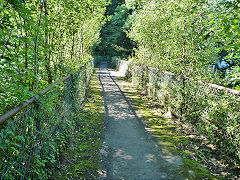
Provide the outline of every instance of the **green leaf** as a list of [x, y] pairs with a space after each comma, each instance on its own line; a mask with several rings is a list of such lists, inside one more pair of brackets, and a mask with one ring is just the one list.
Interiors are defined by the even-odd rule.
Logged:
[[236, 19], [233, 21], [236, 25], [240, 20], [239, 19]]

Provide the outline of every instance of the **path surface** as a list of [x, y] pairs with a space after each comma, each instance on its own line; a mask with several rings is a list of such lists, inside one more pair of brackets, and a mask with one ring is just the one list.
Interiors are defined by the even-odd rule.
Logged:
[[99, 77], [102, 86], [104, 97], [104, 103], [106, 115], [105, 118], [106, 127], [104, 144], [101, 150], [101, 160], [100, 164], [101, 170], [100, 175], [100, 179], [122, 179], [131, 180], [135, 179], [142, 180], [169, 179], [182, 179], [176, 169], [182, 164], [181, 159], [177, 156], [167, 154], [161, 154], [159, 148], [154, 142], [150, 134], [146, 132], [142, 123], [139, 119], [131, 106], [128, 102], [114, 79], [113, 72], [108, 71], [107, 64], [101, 64], [99, 72]]

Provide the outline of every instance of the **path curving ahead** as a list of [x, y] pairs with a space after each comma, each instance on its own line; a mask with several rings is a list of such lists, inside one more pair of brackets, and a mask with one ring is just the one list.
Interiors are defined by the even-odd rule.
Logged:
[[150, 134], [146, 132], [142, 123], [129, 103], [108, 69], [106, 62], [100, 65], [99, 73], [99, 77], [102, 87], [104, 98], [105, 114], [106, 112], [105, 119], [106, 126], [105, 133], [105, 138], [103, 146], [101, 150], [100, 167], [101, 168], [100, 175], [100, 179], [121, 179], [132, 180], [136, 179], [141, 180], [174, 179], [183, 179], [176, 170], [182, 163], [180, 157], [169, 154], [162, 154], [163, 151], [155, 144]]

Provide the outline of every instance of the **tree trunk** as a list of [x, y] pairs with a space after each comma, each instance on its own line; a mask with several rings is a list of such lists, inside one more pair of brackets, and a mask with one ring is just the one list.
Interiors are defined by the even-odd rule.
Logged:
[[44, 54], [45, 58], [44, 56], [45, 62], [45, 66], [47, 73], [48, 79], [48, 83], [51, 84], [52, 84], [52, 78], [53, 80], [50, 64], [50, 60], [49, 55], [50, 57], [49, 45], [49, 41], [48, 37], [49, 39], [48, 26], [48, 17], [47, 0], [45, 0], [44, 3], [44, 7], [46, 20], [45, 27], [45, 56]]

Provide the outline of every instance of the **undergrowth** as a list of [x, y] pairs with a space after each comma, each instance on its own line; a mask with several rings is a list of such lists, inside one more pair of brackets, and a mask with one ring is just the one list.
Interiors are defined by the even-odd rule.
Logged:
[[83, 106], [77, 108], [77, 119], [75, 131], [73, 137], [71, 137], [67, 150], [63, 152], [62, 159], [57, 168], [54, 179], [80, 179], [84, 178], [91, 179], [96, 179], [98, 172], [99, 150], [101, 146], [103, 134], [102, 134], [104, 126], [103, 121], [103, 104], [102, 93], [100, 88], [99, 81], [96, 76], [96, 73], [92, 77], [87, 93], [86, 99]]

